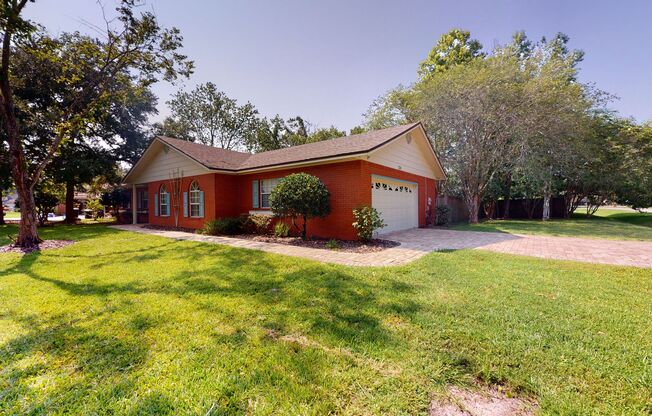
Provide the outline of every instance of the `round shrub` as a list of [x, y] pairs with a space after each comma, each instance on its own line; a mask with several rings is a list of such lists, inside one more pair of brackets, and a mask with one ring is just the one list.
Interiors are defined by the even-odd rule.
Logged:
[[303, 225], [301, 233], [303, 239], [307, 238], [307, 219], [318, 217], [322, 218], [327, 216], [330, 212], [330, 193], [324, 184], [316, 177], [312, 175], [304, 173], [295, 173], [282, 178], [274, 188], [270, 195], [270, 208], [275, 215], [281, 217], [287, 217], [292, 219], [292, 223], [296, 226], [295, 220], [298, 218], [303, 218]]

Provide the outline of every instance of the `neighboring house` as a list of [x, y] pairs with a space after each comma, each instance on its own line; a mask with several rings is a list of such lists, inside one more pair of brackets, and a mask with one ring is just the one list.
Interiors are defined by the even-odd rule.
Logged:
[[[74, 204], [75, 210], [78, 215], [82, 213], [89, 199], [88, 193], [84, 192], [80, 192], [74, 191]], [[66, 207], [65, 203], [59, 203], [54, 210], [54, 214], [62, 216], [65, 216], [66, 211]]]
[[[148, 210], [149, 224], [200, 229], [207, 220], [243, 214], [271, 214], [268, 197], [278, 180], [292, 173], [303, 172], [318, 176], [330, 192], [331, 213], [327, 218], [310, 220], [308, 226], [309, 235], [328, 238], [355, 239], [352, 210], [362, 205], [374, 206], [380, 213], [387, 225], [383, 232], [426, 226], [427, 219], [433, 222], [438, 180], [445, 180], [445, 175], [423, 127], [420, 122], [361, 134], [254, 154], [226, 150], [166, 137], [157, 137], [123, 180], [135, 191], [132, 204]], [[172, 177], [180, 177], [177, 194], [179, 198], [174, 197], [175, 181]]]

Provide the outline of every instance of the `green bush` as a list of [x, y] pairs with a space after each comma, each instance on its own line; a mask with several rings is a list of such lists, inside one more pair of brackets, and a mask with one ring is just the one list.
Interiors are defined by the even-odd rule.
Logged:
[[330, 239], [332, 240], [327, 241], [325, 245], [326, 248], [332, 250], [336, 250], [340, 248], [340, 245], [338, 241], [334, 239]]
[[270, 230], [270, 226], [273, 218], [269, 215], [252, 214], [250, 215], [242, 215], [242, 229], [245, 233], [254, 234], [268, 234]]
[[375, 208], [368, 206], [364, 206], [359, 208], [353, 209], [353, 213], [355, 220], [352, 225], [356, 230], [360, 240], [365, 241], [372, 239], [375, 230], [385, 227], [386, 225]]
[[270, 195], [270, 206], [272, 211], [276, 216], [292, 218], [293, 225], [296, 218], [303, 218], [302, 238], [306, 240], [307, 234], [307, 219], [318, 217], [322, 218], [327, 216], [330, 212], [330, 193], [324, 184], [316, 177], [312, 175], [304, 173], [295, 173], [287, 176], [281, 179], [278, 184], [274, 187]]
[[203, 234], [212, 235], [233, 235], [238, 234], [242, 232], [242, 219], [238, 217], [227, 217], [223, 218], [212, 220], [206, 222], [202, 231]]
[[87, 201], [87, 209], [91, 210], [91, 212], [92, 218], [96, 220], [102, 216], [104, 208], [100, 200], [98, 199], [91, 199]]
[[280, 221], [275, 224], [274, 229], [274, 234], [275, 236], [280, 238], [284, 238], [289, 236], [290, 226], [287, 224], [281, 221]]
[[450, 209], [448, 206], [442, 205], [441, 206], [437, 206], [436, 211], [436, 224], [439, 225], [444, 225], [449, 223], [450, 221]]

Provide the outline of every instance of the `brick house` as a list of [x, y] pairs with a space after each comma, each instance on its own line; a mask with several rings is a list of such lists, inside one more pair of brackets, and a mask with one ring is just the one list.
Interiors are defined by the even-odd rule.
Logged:
[[387, 225], [381, 232], [386, 232], [425, 226], [428, 221], [433, 221], [438, 181], [445, 179], [445, 175], [423, 127], [419, 122], [320, 142], [253, 154], [226, 150], [166, 137], [156, 137], [123, 181], [132, 187], [132, 206], [138, 207], [133, 213], [146, 211], [149, 224], [200, 229], [207, 220], [247, 213], [270, 215], [269, 194], [279, 179], [291, 173], [304, 172], [317, 176], [327, 187], [331, 196], [331, 213], [327, 218], [309, 220], [308, 234], [315, 237], [355, 239], [352, 209], [362, 205], [369, 205], [377, 208]]

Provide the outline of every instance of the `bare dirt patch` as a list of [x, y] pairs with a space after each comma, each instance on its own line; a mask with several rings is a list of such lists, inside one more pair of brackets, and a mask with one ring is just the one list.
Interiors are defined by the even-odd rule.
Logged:
[[65, 247], [74, 243], [74, 241], [70, 240], [45, 240], [37, 246], [29, 248], [24, 248], [11, 244], [0, 247], [0, 253], [14, 253], [27, 254], [36, 251], [42, 251], [52, 249], [56, 249], [60, 248]]
[[533, 416], [538, 405], [528, 400], [512, 397], [494, 387], [484, 387], [477, 390], [472, 390], [451, 386], [448, 390], [446, 398], [433, 400], [430, 406], [429, 416]]
[[312, 248], [345, 252], [358, 253], [366, 253], [383, 251], [388, 248], [399, 246], [399, 242], [387, 240], [375, 239], [365, 242], [359, 241], [316, 239], [304, 240], [299, 237], [277, 237], [269, 235], [244, 234], [232, 236], [235, 238], [249, 239], [254, 241], [289, 245]]

